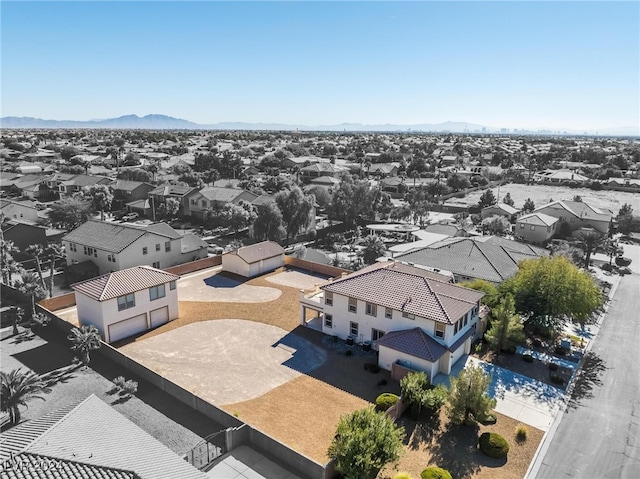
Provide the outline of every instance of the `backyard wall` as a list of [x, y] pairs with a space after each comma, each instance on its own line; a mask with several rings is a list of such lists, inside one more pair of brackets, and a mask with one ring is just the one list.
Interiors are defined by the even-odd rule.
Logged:
[[39, 305], [46, 309], [50, 311], [54, 311], [67, 308], [76, 305], [75, 292], [65, 294], [44, 300], [38, 302], [38, 306]]
[[333, 277], [338, 277], [342, 275], [342, 273], [352, 273], [352, 271], [341, 268], [314, 262], [290, 256], [285, 256], [285, 264], [288, 266], [295, 267], [317, 273]]
[[220, 265], [222, 264], [222, 259], [221, 255], [213, 256], [212, 257], [204, 258], [190, 262], [167, 268], [164, 268], [164, 271], [179, 275], [183, 275], [192, 272], [201, 270]]

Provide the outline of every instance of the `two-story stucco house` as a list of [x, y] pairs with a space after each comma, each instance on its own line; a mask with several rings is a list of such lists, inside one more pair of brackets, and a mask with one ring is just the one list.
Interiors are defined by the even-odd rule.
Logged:
[[557, 227], [559, 223], [559, 219], [540, 212], [535, 212], [521, 217], [517, 219], [514, 231], [514, 235], [524, 241], [531, 243], [542, 244], [551, 239], [557, 232]]
[[187, 196], [185, 214], [200, 219], [204, 219], [204, 213], [210, 208], [218, 208], [222, 207], [228, 203], [238, 204], [243, 200], [250, 204], [260, 196], [242, 189], [211, 186], [197, 191], [193, 191]]
[[99, 331], [104, 341], [110, 343], [152, 329], [178, 317], [178, 299], [176, 282], [179, 276], [147, 266], [137, 266], [73, 284], [76, 300], [78, 319], [81, 325], [94, 325]]
[[560, 200], [552, 202], [535, 209], [533, 213], [542, 213], [559, 219], [560, 224], [567, 223], [571, 232], [589, 226], [603, 234], [609, 233], [610, 224], [614, 216], [613, 212], [609, 210], [596, 207], [588, 203], [581, 201]]
[[192, 234], [183, 235], [164, 223], [158, 223], [147, 226], [137, 226], [90, 220], [80, 226], [63, 237], [67, 266], [91, 260], [98, 268], [99, 275], [140, 265], [148, 265], [158, 268], [165, 268], [207, 257], [207, 243]]
[[426, 372], [430, 379], [438, 373], [449, 374], [453, 365], [465, 354], [469, 353], [472, 340], [482, 334], [479, 324], [480, 300], [485, 293], [457, 286], [449, 282], [450, 278], [430, 271], [401, 263], [389, 262], [376, 264], [328, 283], [320, 287], [318, 292], [309, 296], [301, 295], [301, 321], [306, 324], [306, 309], [315, 310], [322, 320], [322, 332], [355, 343], [370, 344], [379, 350], [378, 366], [390, 371], [394, 363]]

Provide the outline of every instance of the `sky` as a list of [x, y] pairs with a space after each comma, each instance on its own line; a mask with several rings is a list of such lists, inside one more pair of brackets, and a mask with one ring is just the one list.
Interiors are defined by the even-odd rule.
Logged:
[[81, 120], [112, 118], [127, 114], [164, 114], [204, 124], [231, 121], [298, 124], [312, 126], [346, 123], [379, 124], [419, 124], [459, 121], [495, 127], [592, 130], [634, 126], [640, 133], [640, 2], [470, 1], [246, 2], [123, 2], [36, 2], [3, 0], [0, 4], [1, 32], [1, 116], [29, 116], [46, 119]]

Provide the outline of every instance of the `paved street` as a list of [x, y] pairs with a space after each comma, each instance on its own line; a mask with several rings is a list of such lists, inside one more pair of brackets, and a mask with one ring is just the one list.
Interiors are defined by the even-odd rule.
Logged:
[[543, 458], [536, 475], [530, 476], [540, 479], [553, 479], [562, 477], [634, 479], [640, 477], [640, 316], [640, 275], [634, 274], [622, 278], [600, 331], [586, 360], [565, 413], [547, 449], [542, 451]]

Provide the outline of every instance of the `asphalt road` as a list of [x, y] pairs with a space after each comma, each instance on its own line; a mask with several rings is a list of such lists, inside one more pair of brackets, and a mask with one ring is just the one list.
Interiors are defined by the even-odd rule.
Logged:
[[640, 478], [640, 275], [632, 274], [622, 278], [601, 328], [585, 361], [582, 375], [578, 379], [566, 411], [555, 433], [536, 476], [537, 479], [575, 478], [584, 479], [598, 478], [633, 479]]

